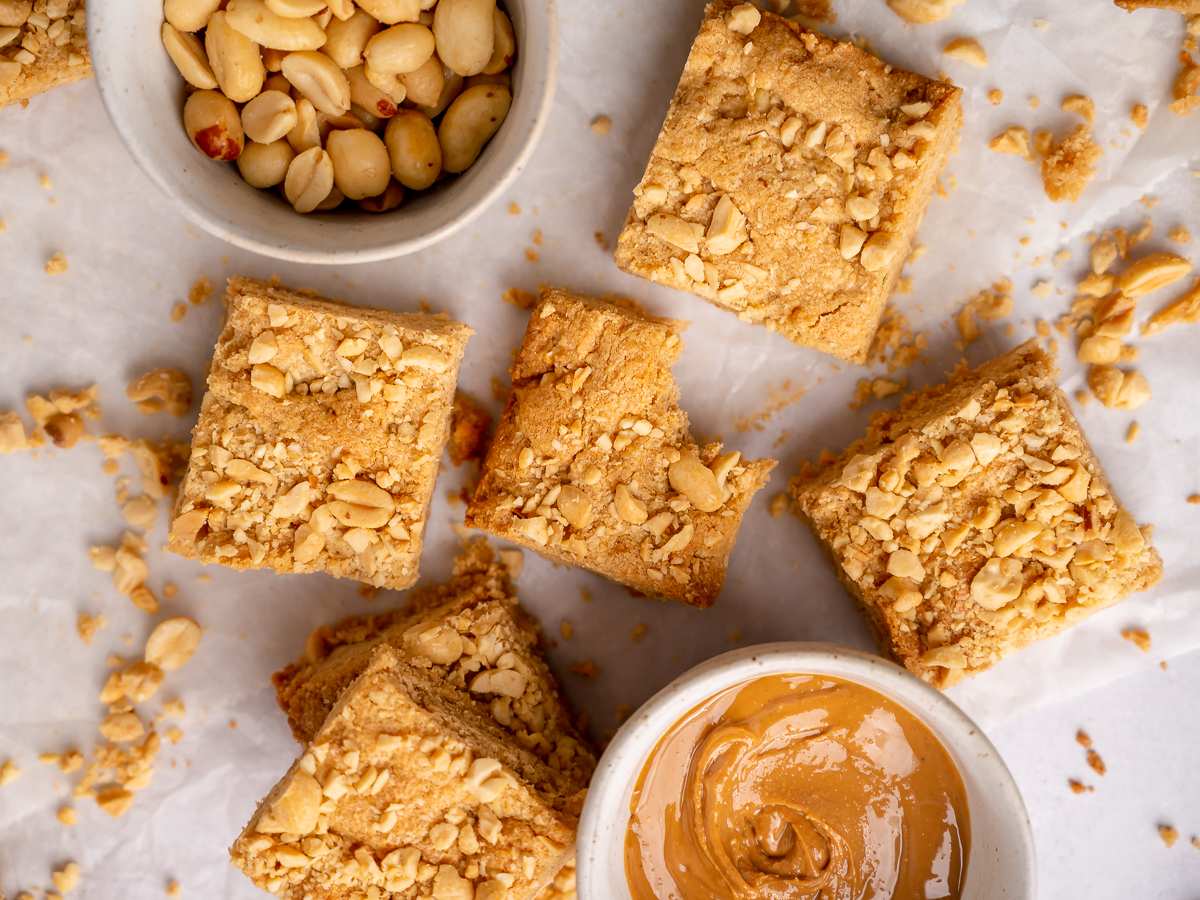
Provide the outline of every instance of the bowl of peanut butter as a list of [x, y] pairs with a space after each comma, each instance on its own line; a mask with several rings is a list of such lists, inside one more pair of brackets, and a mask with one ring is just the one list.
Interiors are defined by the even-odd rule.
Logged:
[[1025, 900], [1036, 896], [1035, 852], [1028, 816], [1012, 775], [982, 731], [945, 696], [887, 660], [843, 647], [814, 643], [777, 643], [746, 648], [719, 656], [685, 673], [644, 704], [622, 727], [599, 762], [581, 817], [577, 853], [579, 900], [935, 900]]

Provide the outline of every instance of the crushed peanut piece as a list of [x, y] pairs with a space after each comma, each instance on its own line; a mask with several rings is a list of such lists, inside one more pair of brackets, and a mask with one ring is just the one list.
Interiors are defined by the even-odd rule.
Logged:
[[893, 11], [907, 22], [914, 24], [930, 24], [942, 21], [950, 17], [954, 7], [966, 0], [887, 0], [887, 4]]
[[1126, 438], [1126, 443], [1132, 443], [1139, 437], [1141, 428], [1139, 422], [1134, 422], [1128, 427]]
[[1173, 228], [1169, 232], [1169, 240], [1175, 243], [1188, 243], [1191, 239], [1191, 235], [1188, 228], [1184, 226], [1178, 226]]
[[1091, 98], [1084, 95], [1075, 94], [1069, 96], [1063, 100], [1061, 107], [1063, 111], [1077, 114], [1084, 118], [1088, 125], [1094, 124], [1095, 116], [1095, 105]]
[[591, 660], [587, 660], [570, 668], [569, 671], [574, 674], [582, 675], [592, 681], [597, 675], [597, 665]]
[[1106, 766], [1097, 751], [1090, 748], [1087, 752], [1087, 763], [1096, 773], [1102, 776], [1106, 774]]
[[178, 669], [188, 661], [197, 649], [201, 639], [201, 629], [195, 621], [187, 617], [178, 616], [163, 620], [156, 627], [147, 640], [145, 651], [145, 658], [147, 662], [154, 664], [167, 671]]
[[214, 287], [210, 281], [202, 275], [190, 288], [188, 294], [188, 300], [193, 305], [198, 306], [204, 303], [214, 292]]
[[138, 405], [139, 411], [145, 414], [152, 414], [164, 409], [170, 414], [177, 417], [185, 415], [190, 408], [193, 394], [191, 381], [188, 375], [175, 369], [165, 368], [157, 368], [133, 380], [126, 388], [126, 396]]
[[1172, 847], [1178, 839], [1179, 835], [1178, 831], [1174, 827], [1167, 825], [1159, 825], [1158, 829], [1159, 835], [1168, 849]]
[[56, 252], [47, 262], [45, 266], [45, 272], [49, 275], [57, 275], [66, 273], [68, 270], [68, 260], [62, 252]]
[[56, 814], [58, 821], [64, 825], [71, 826], [77, 824], [78, 818], [76, 808], [69, 806], [64, 806], [59, 809]]
[[21, 776], [22, 772], [20, 768], [11, 758], [0, 765], [0, 787], [3, 787], [11, 783]]
[[565, 619], [561, 622], [560, 629], [563, 639], [570, 639], [573, 637], [574, 631], [572, 624]]
[[1131, 120], [1135, 126], [1141, 130], [1145, 130], [1148, 124], [1149, 109], [1146, 105], [1138, 104], [1131, 109]]
[[943, 49], [943, 55], [962, 61], [977, 67], [986, 67], [988, 63], [988, 57], [985, 50], [978, 40], [968, 37], [953, 39]]
[[107, 623], [107, 619], [104, 615], [100, 615], [93, 618], [90, 614], [84, 613], [80, 613], [77, 620], [77, 633], [85, 645], [90, 646], [96, 631], [105, 627]]
[[590, 127], [592, 131], [601, 136], [609, 134], [612, 123], [611, 118], [607, 116], [602, 116], [597, 118], [591, 123]]
[[1071, 778], [1068, 783], [1072, 791], [1076, 794], [1081, 794], [1094, 791], [1093, 787], [1085, 785]]
[[1029, 133], [1025, 128], [1014, 125], [1007, 128], [991, 140], [988, 145], [991, 150], [1001, 153], [1016, 155], [1028, 160], [1032, 159], [1029, 143]]
[[630, 637], [630, 641], [633, 643], [638, 643], [646, 637], [648, 629], [644, 622], [639, 622], [632, 631]]
[[1003, 99], [1003, 91], [999, 89], [991, 89], [987, 95], [990, 103], [993, 105], [999, 105]]
[[176, 880], [171, 880], [168, 884], [165, 891], [167, 897], [171, 900], [179, 900], [182, 896], [182, 890], [180, 885]]
[[61, 870], [57, 870], [52, 873], [52, 881], [58, 891], [62, 894], [66, 894], [73, 890], [77, 885], [79, 880], [79, 865], [73, 862], [69, 862]]

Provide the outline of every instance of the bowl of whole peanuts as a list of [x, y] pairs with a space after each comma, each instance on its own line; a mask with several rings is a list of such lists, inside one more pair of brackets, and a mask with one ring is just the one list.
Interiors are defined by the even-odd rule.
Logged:
[[269, 256], [311, 263], [365, 262], [413, 253], [451, 235], [489, 207], [522, 171], [545, 125], [553, 95], [557, 50], [554, 0], [93, 0], [88, 9], [88, 39], [103, 100], [115, 127], [143, 170], [193, 222], [227, 241]]

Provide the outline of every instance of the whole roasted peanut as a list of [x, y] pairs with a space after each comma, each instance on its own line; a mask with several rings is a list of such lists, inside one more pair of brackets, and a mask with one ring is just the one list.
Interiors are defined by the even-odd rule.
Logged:
[[314, 211], [319, 212], [329, 211], [334, 209], [341, 205], [346, 198], [335, 184], [331, 189], [329, 194], [315, 207]]
[[253, 187], [262, 189], [274, 187], [284, 181], [290, 165], [296, 154], [287, 140], [280, 140], [267, 144], [248, 142], [236, 162], [244, 180]]
[[161, 31], [162, 41], [170, 57], [185, 80], [194, 87], [204, 90], [214, 90], [218, 85], [208, 60], [207, 54], [200, 40], [193, 34], [180, 32], [168, 22], [164, 22]]
[[296, 103], [297, 124], [287, 136], [288, 143], [297, 154], [321, 145], [321, 135], [316, 111], [311, 102], [305, 98], [301, 98]]
[[392, 179], [383, 193], [375, 197], [365, 198], [359, 202], [359, 207], [368, 212], [385, 212], [400, 206], [404, 196], [404, 188], [400, 183]]
[[402, 22], [416, 22], [419, 18], [422, 6], [420, 0], [358, 0], [358, 6], [384, 24], [392, 25]]
[[446, 81], [445, 71], [441, 62], [435, 53], [423, 64], [415, 70], [398, 75], [398, 80], [406, 87], [406, 99], [419, 106], [425, 107], [436, 106], [440, 100]]
[[268, 76], [264, 83], [263, 92], [274, 90], [285, 94], [291, 97], [292, 91], [292, 86], [282, 74], [276, 73]]
[[482, 72], [492, 59], [494, 47], [495, 17], [495, 0], [441, 0], [435, 8], [433, 28], [438, 56], [452, 71], [465, 77]]
[[221, 0], [165, 0], [163, 7], [165, 21], [181, 32], [189, 33], [200, 31], [206, 27], [210, 18], [221, 6]]
[[387, 148], [377, 135], [364, 129], [331, 132], [327, 141], [327, 151], [333, 163], [335, 182], [346, 198], [356, 201], [382, 194], [386, 189], [392, 175]]
[[282, 139], [297, 125], [296, 104], [289, 95], [275, 90], [268, 90], [260, 94], [245, 105], [241, 113], [241, 120], [244, 132], [251, 140], [260, 144], [269, 144]]
[[275, 14], [287, 18], [306, 18], [316, 16], [328, 7], [325, 0], [265, 0], [266, 7]]
[[355, 5], [352, 0], [328, 0], [328, 7], [333, 16], [341, 21], [345, 21], [352, 17], [356, 9]]
[[364, 62], [363, 73], [368, 82], [387, 95], [398, 105], [406, 100], [407, 90], [399, 75], [391, 75], [378, 72], [371, 67], [369, 63]]
[[416, 23], [403, 23], [391, 27], [373, 36], [368, 43], [363, 55], [367, 63], [374, 70], [386, 75], [396, 75], [414, 71], [422, 66], [434, 55], [435, 43], [432, 31]]
[[329, 195], [334, 185], [334, 166], [328, 153], [319, 146], [315, 146], [297, 155], [290, 165], [284, 181], [284, 192], [288, 201], [297, 212], [306, 213], [315, 210]]
[[400, 185], [413, 190], [424, 190], [435, 182], [442, 169], [442, 150], [438, 135], [428, 117], [422, 111], [404, 109], [389, 121], [384, 138], [391, 163], [391, 171]]
[[262, 0], [230, 0], [225, 13], [229, 26], [264, 47], [285, 51], [314, 51], [320, 49], [326, 41], [325, 33], [317, 22], [310, 18], [286, 18], [271, 11]]
[[276, 73], [281, 71], [283, 58], [287, 55], [287, 51], [278, 50], [271, 48], [261, 48], [261, 53], [264, 65], [268, 72]]
[[259, 45], [228, 25], [227, 12], [217, 11], [210, 17], [205, 36], [205, 47], [212, 70], [222, 92], [233, 102], [247, 102], [260, 92], [266, 75], [260, 54]]
[[318, 110], [332, 116], [348, 112], [351, 101], [349, 82], [345, 74], [333, 60], [321, 53], [313, 51], [291, 52], [283, 61], [282, 73], [295, 88]]
[[327, 40], [321, 51], [330, 57], [341, 69], [348, 70], [361, 65], [363, 61], [363, 54], [368, 42], [380, 29], [379, 22], [364, 10], [356, 9], [352, 16], [344, 21], [333, 21], [326, 30]]
[[495, 75], [510, 67], [515, 56], [516, 48], [514, 32], [510, 18], [497, 7], [494, 11], [494, 43], [492, 56], [481, 73], [487, 75]]
[[220, 161], [231, 161], [237, 159], [244, 147], [244, 134], [237, 108], [230, 99], [217, 91], [203, 90], [190, 95], [184, 105], [184, 123], [186, 132], [195, 146], [209, 158]]
[[164, 671], [172, 671], [181, 667], [192, 657], [201, 640], [201, 629], [195, 621], [186, 617], [179, 616], [166, 619], [157, 625], [147, 640], [144, 657], [146, 662], [157, 666]]
[[500, 127], [508, 113], [512, 98], [511, 92], [502, 86], [480, 85], [465, 91], [452, 103], [444, 115], [438, 130], [438, 137], [442, 152], [442, 166], [444, 171], [456, 174], [464, 171], [475, 162], [483, 148]]
[[[423, 107], [423, 111], [432, 119], [440, 116], [462, 92], [465, 88], [465, 79], [460, 75], [444, 70], [449, 73], [444, 75], [445, 81], [440, 95], [435, 105], [431, 107]], [[403, 79], [407, 76], [399, 76]]]
[[381, 118], [390, 118], [398, 112], [398, 106], [389, 95], [372, 84], [367, 79], [362, 64], [344, 71], [349, 83], [351, 102], [361, 107], [374, 116]]

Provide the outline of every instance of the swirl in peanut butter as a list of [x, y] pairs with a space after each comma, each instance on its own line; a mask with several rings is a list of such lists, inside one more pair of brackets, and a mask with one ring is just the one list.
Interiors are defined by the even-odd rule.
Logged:
[[726, 690], [689, 713], [666, 734], [648, 760], [633, 795], [625, 848], [626, 873], [633, 900], [935, 900], [961, 897], [969, 848], [969, 821], [965, 791], [957, 769], [936, 737], [902, 706], [861, 685], [826, 676], [787, 675], [761, 678]]

